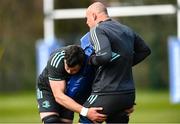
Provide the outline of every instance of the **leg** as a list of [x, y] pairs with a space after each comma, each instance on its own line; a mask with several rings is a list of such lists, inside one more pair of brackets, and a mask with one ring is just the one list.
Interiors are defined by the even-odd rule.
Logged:
[[41, 112], [40, 115], [41, 118], [43, 123], [45, 124], [52, 123], [56, 123], [54, 124], [58, 123], [56, 124], [61, 123], [66, 123], [71, 124], [73, 122], [73, 118], [71, 117], [73, 117], [73, 113], [70, 113], [70, 111], [64, 112], [66, 111], [60, 113], [64, 116], [60, 116], [58, 113], [54, 112]]
[[127, 113], [124, 111], [114, 114], [110, 115], [107, 120], [106, 122], [109, 123], [119, 123], [128, 124], [129, 120], [129, 118], [128, 113]]
[[51, 114], [53, 115], [49, 115], [43, 118], [42, 119], [43, 123], [46, 124], [53, 124], [51, 123], [55, 124], [58, 124], [63, 123], [59, 118], [59, 116], [55, 114]]
[[60, 105], [55, 101], [54, 97], [51, 92], [42, 90], [42, 91], [38, 89], [38, 93], [42, 94], [38, 96], [42, 96], [37, 98], [39, 113], [40, 111], [40, 116], [42, 120], [45, 124], [48, 123], [72, 123], [73, 117], [73, 112], [66, 109]]
[[[100, 112], [107, 115], [108, 116], [107, 121], [109, 123], [128, 123], [129, 119], [128, 113], [124, 111], [128, 108], [130, 108], [134, 105], [135, 95], [134, 93], [130, 93], [128, 94], [102, 94], [104, 95], [96, 94], [92, 94], [87, 100], [83, 106], [88, 108], [93, 107], [99, 107], [99, 106], [103, 107], [103, 110]], [[88, 119], [84, 117], [80, 117], [80, 122], [89, 123]], [[82, 121], [83, 120], [85, 121]]]
[[72, 124], [73, 123], [74, 113], [74, 112], [67, 109], [63, 107], [62, 108], [59, 112], [60, 118], [60, 119], [63, 123], [67, 123]]

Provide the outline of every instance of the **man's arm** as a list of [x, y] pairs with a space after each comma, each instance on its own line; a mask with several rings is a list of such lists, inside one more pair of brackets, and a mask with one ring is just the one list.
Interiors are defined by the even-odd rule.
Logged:
[[90, 61], [91, 64], [94, 65], [100, 66], [105, 64], [111, 60], [112, 55], [111, 46], [109, 41], [103, 30], [97, 27], [93, 29], [91, 29], [90, 33], [91, 41], [95, 50], [95, 54], [91, 56]]
[[149, 47], [147, 46], [142, 38], [136, 34], [135, 34], [134, 49], [133, 65], [133, 66], [139, 63], [143, 60], [149, 55], [150, 55], [151, 51]]
[[[68, 109], [78, 113], [82, 113], [81, 112], [83, 108], [83, 106], [77, 103], [71, 98], [67, 96], [64, 92], [65, 90], [66, 84], [65, 80], [58, 81], [54, 81], [50, 80], [50, 84], [53, 94], [55, 98], [56, 102], [60, 104]], [[90, 120], [95, 121], [104, 121], [106, 118], [106, 116], [97, 112], [98, 111], [103, 109], [101, 107], [95, 108], [89, 108], [88, 111], [87, 116]]]

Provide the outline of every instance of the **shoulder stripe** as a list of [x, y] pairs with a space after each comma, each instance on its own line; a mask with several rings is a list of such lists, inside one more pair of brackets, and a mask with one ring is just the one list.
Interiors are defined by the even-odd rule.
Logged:
[[98, 51], [98, 47], [96, 46], [98, 46], [97, 42], [95, 38], [95, 34], [94, 33], [95, 29], [92, 29], [91, 35], [93, 43], [94, 43], [95, 50]]
[[58, 54], [54, 54], [56, 55], [52, 58], [51, 63], [52, 66], [57, 68], [58, 65], [62, 58], [64, 58], [64, 53], [65, 55], [64, 51], [60, 52], [56, 53]]
[[59, 54], [54, 61], [52, 66], [55, 66], [57, 62], [62, 56], [63, 55]]
[[93, 41], [95, 40], [93, 34], [93, 28], [90, 32], [92, 33], [90, 33], [92, 41], [94, 44], [95, 45], [93, 45], [95, 50], [97, 50], [96, 47], [97, 46], [95, 42]]
[[96, 30], [96, 26], [95, 28], [91, 30], [91, 37], [94, 44], [94, 47], [96, 51], [99, 51], [100, 50], [100, 46], [99, 41], [97, 37]]
[[58, 56], [60, 52], [59, 52], [57, 53], [56, 53], [53, 57], [51, 61], [51, 65], [53, 65], [54, 59]]
[[97, 44], [98, 48], [98, 52], [100, 50], [100, 46], [99, 41], [97, 37], [96, 29], [95, 27], [94, 33]]
[[55, 66], [57, 68], [62, 58], [64, 58], [64, 55], [62, 55], [57, 62]]

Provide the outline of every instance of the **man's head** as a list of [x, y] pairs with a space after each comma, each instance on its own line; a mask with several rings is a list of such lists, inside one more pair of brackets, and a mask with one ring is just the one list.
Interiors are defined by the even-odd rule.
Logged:
[[91, 28], [93, 27], [101, 21], [103, 21], [109, 18], [107, 11], [107, 9], [104, 4], [103, 4], [100, 2], [96, 2], [94, 3], [87, 8], [86, 13], [87, 22], [86, 22], [89, 27]]
[[71, 46], [67, 46], [65, 50], [65, 58], [64, 56], [65, 70], [70, 74], [74, 74], [78, 72], [83, 64], [84, 58], [85, 60], [85, 55], [83, 49], [80, 47], [76, 45], [69, 45]]

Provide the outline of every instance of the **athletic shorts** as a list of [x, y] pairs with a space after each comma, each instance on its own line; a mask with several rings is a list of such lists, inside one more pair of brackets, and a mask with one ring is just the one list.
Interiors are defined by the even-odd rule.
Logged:
[[[107, 119], [106, 122], [109, 123], [128, 123], [129, 119], [128, 115], [126, 114], [129, 114], [124, 111], [127, 109], [133, 107], [135, 100], [135, 93], [133, 92], [134, 93], [120, 94], [106, 94], [102, 95], [98, 94], [91, 94], [90, 96], [84, 104], [83, 106], [88, 108], [93, 107], [103, 107], [103, 110], [99, 112], [107, 115]], [[85, 117], [81, 116], [80, 119], [80, 123], [89, 123], [92, 122]]]
[[41, 90], [37, 89], [37, 99], [39, 112], [54, 112], [58, 113], [60, 118], [69, 119], [69, 120], [73, 120], [74, 114], [75, 113], [65, 108], [56, 102], [52, 93], [48, 91], [44, 90]]

